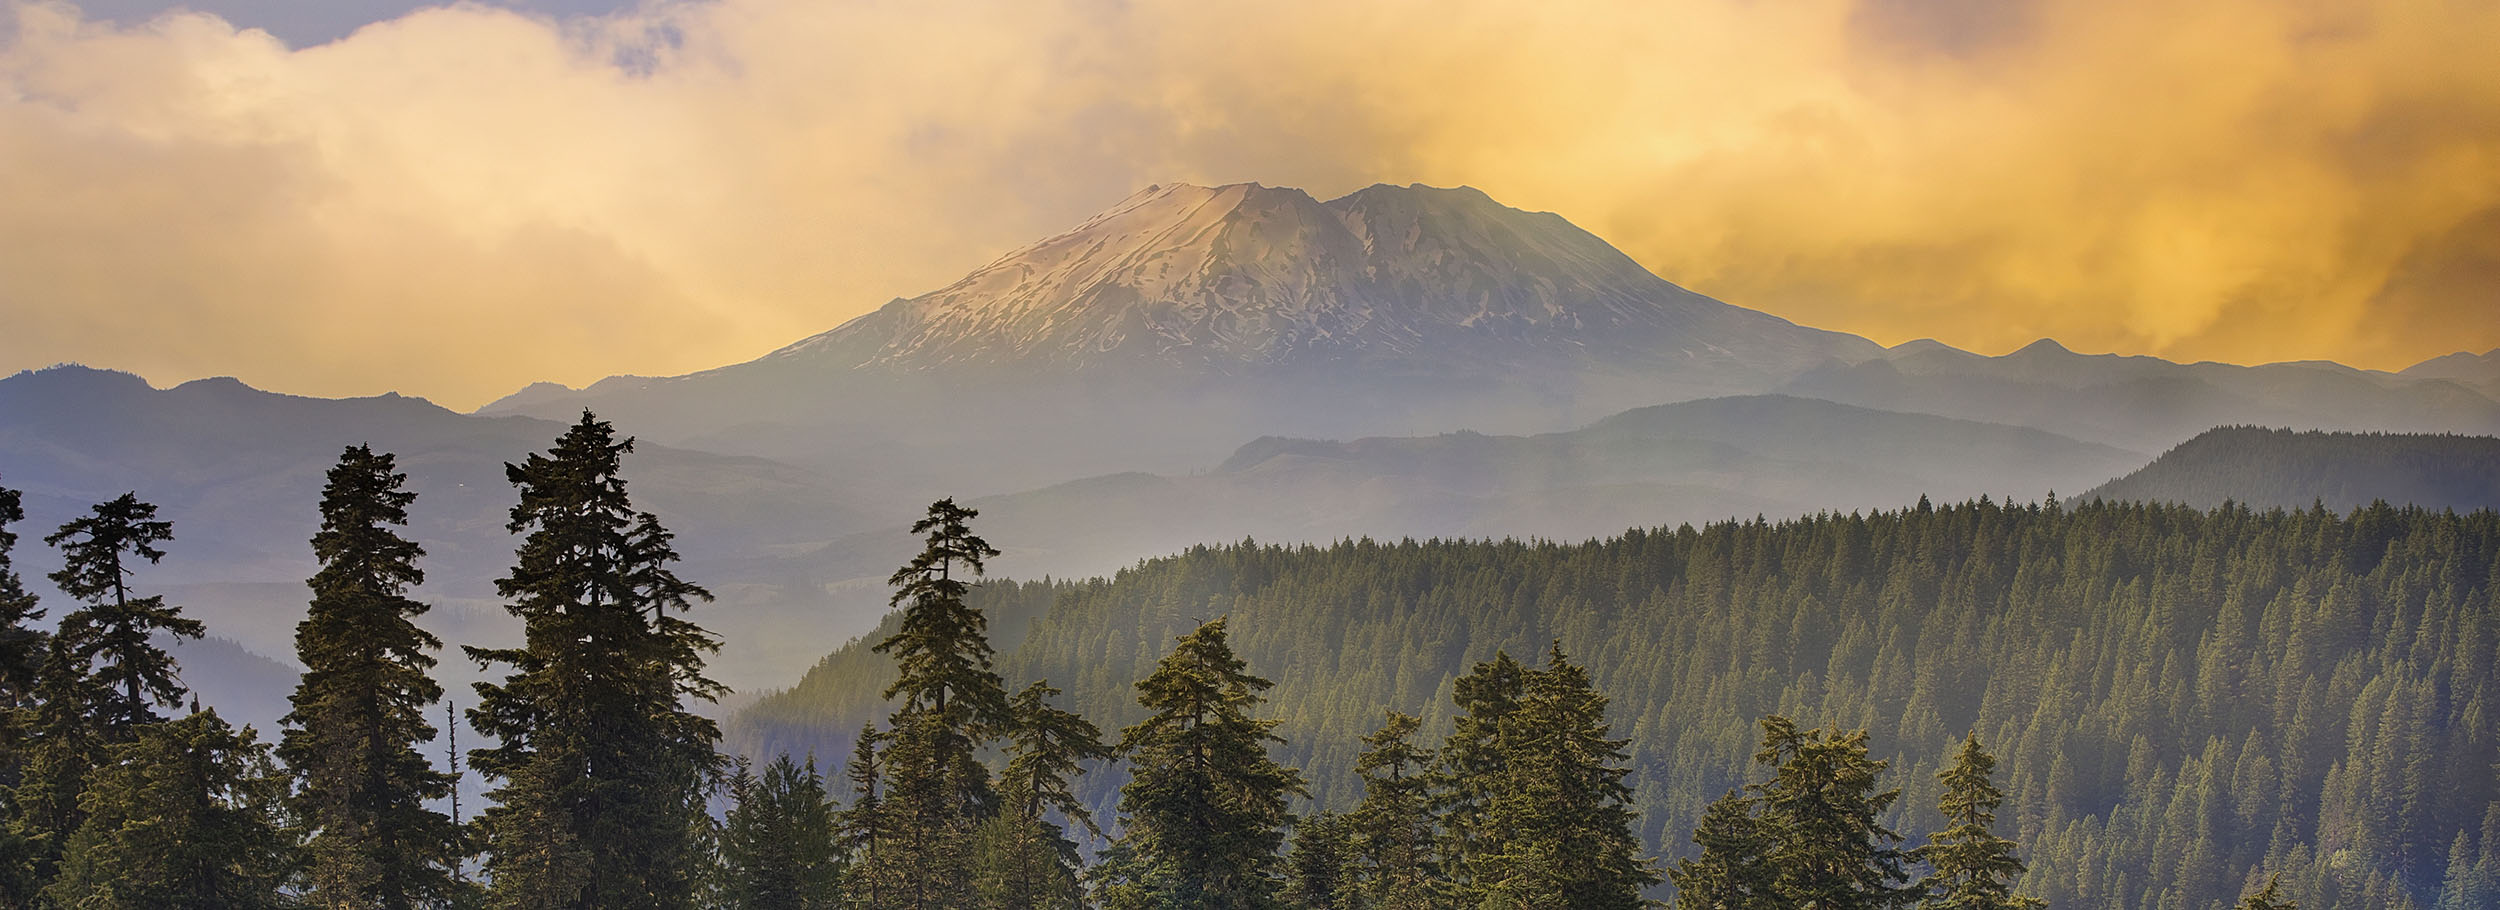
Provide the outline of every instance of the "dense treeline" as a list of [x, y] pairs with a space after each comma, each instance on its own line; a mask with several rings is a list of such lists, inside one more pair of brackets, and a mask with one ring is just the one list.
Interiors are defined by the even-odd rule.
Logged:
[[[1005, 680], [1050, 680], [1075, 711], [1109, 727], [1145, 718], [1131, 691], [1175, 637], [1224, 615], [1241, 658], [1271, 674], [1276, 760], [1300, 770], [1313, 808], [1344, 812], [1362, 800], [1361, 746], [1385, 708], [1416, 715], [1427, 741], [1457, 728], [1452, 685], [1498, 649], [1534, 654], [1556, 639], [1615, 702], [1609, 714], [1627, 740], [1635, 831], [1650, 850], [1681, 860], [1715, 800], [1746, 782], [1759, 743], [1752, 719], [1771, 714], [1865, 732], [1902, 796], [1879, 816], [1912, 850], [1945, 825], [1938, 775], [1972, 732], [2001, 758], [2003, 834], [2023, 843], [2028, 864], [2015, 889], [2062, 907], [2217, 908], [2271, 881], [2304, 907], [2468, 908], [2500, 903], [2500, 666], [2500, 625], [2493, 612], [2500, 518], [2373, 506], [2347, 514], [2099, 503], [2013, 506], [1985, 503], [1641, 533], [1590, 543], [1349, 542], [1330, 547], [1212, 546], [1145, 563], [1108, 581], [974, 588], [1011, 637], [1014, 615], [1035, 616], [997, 663]], [[882, 687], [892, 671], [858, 644], [828, 658], [799, 686], [740, 715], [732, 740], [840, 755], [863, 719], [856, 693]], [[1108, 818], [1126, 779], [1118, 767], [1080, 780], [1078, 794]]]

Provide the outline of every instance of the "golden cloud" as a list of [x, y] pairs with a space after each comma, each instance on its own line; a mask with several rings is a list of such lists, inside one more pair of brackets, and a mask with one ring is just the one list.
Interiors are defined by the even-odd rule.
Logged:
[[171, 380], [218, 373], [312, 395], [405, 391], [468, 407], [533, 380], [683, 372], [745, 359], [962, 272], [1155, 182], [1258, 180], [1332, 194], [1377, 181], [1477, 185], [1509, 204], [1564, 213], [1673, 280], [1736, 303], [1890, 342], [1923, 336], [1990, 351], [2053, 335], [2073, 347], [2240, 361], [2325, 357], [2386, 369], [2455, 349], [2500, 347], [2500, 67], [2500, 6], [2439, 0], [1795, 0], [1521, 4], [1499, 0], [1324, 2], [718, 0], [562, 23], [474, 5], [429, 9], [301, 50], [207, 16], [180, 13], [128, 28], [88, 22], [66, 4], [13, 4], [0, 45], [0, 367], [78, 360]]

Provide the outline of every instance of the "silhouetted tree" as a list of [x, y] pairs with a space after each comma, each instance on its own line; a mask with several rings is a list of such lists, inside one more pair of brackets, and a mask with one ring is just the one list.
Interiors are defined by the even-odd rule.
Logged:
[[66, 645], [64, 656], [98, 683], [97, 700], [87, 710], [106, 742], [127, 742], [137, 727], [163, 719], [152, 706], [178, 706], [184, 691], [177, 678], [173, 659], [150, 639], [155, 633], [198, 640], [205, 628], [157, 595], [133, 597], [128, 587], [133, 556], [153, 564], [166, 554], [153, 545], [173, 539], [171, 523], [155, 520], [157, 507], [128, 494], [93, 507], [91, 515], [67, 522], [44, 540], [62, 550], [64, 567], [48, 576], [68, 595], [86, 604], [64, 616], [59, 634]]
[[392, 456], [361, 445], [347, 448], [328, 475], [320, 508], [323, 523], [310, 542], [321, 569], [307, 582], [314, 594], [305, 620], [297, 626], [296, 652], [304, 667], [277, 751], [299, 782], [290, 807], [308, 839], [307, 901], [315, 907], [388, 909], [454, 906], [465, 891], [453, 874], [462, 854], [460, 834], [448, 817], [425, 804], [449, 796], [453, 778], [434, 769], [416, 747], [436, 737], [425, 713], [443, 692], [429, 676], [440, 641], [412, 622], [428, 608], [405, 594], [425, 577], [415, 563], [423, 549], [392, 530], [407, 523], [407, 507], [414, 499]]
[[673, 614], [710, 595], [673, 574], [677, 554], [654, 515], [633, 511], [619, 467], [633, 440], [616, 440], [612, 426], [586, 412], [548, 451], [505, 468], [521, 499], [510, 513], [509, 531], [527, 534], [511, 574], [496, 581], [509, 611], [524, 621], [525, 643], [521, 648], [465, 650], [482, 665], [510, 667], [502, 683], [478, 683], [479, 704], [467, 713], [472, 724], [499, 744], [470, 752], [473, 768], [502, 783], [480, 821], [489, 855], [490, 906], [515, 910], [677, 908], [692, 902], [704, 852], [697, 836], [705, 780], [718, 766], [715, 723], [685, 709], [687, 699], [715, 699], [724, 689], [701, 675], [703, 657], [718, 645], [701, 627]]

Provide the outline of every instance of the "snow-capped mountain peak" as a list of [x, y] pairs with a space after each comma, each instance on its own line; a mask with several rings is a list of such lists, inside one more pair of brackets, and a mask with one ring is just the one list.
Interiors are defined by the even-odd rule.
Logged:
[[906, 299], [775, 353], [774, 358], [823, 358], [849, 366], [916, 371], [966, 365], [1017, 364], [1073, 370], [1160, 367], [1218, 373], [1301, 365], [1393, 362], [1452, 369], [1480, 359], [1503, 363], [1559, 358], [1672, 364], [1767, 356], [1780, 367], [1873, 356], [1873, 345], [1720, 303], [1671, 285], [1560, 216], [1506, 208], [1476, 189], [1375, 186], [1323, 203], [1300, 190], [1247, 183], [1212, 187], [1178, 184], [1153, 185], [1068, 231], [1012, 252], [939, 291]]

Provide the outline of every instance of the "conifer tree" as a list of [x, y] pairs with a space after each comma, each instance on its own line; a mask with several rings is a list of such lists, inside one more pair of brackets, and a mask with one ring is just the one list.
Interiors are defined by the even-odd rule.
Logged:
[[1912, 857], [1927, 863], [1932, 870], [1924, 886], [1926, 895], [1920, 906], [1934, 910], [2028, 910], [2042, 906], [2044, 902], [2012, 892], [2012, 883], [2025, 869], [2017, 855], [2015, 842], [1998, 836], [1992, 831], [2003, 796], [1992, 780], [1996, 759], [1982, 747], [1974, 733], [1968, 735], [1956, 753], [1952, 764], [1937, 775], [1944, 788], [1939, 808], [1949, 827], [1930, 836], [1928, 844], [1912, 851]]
[[2270, 879], [2263, 889], [2245, 896], [2237, 906], [2238, 910], [2299, 910], [2299, 904], [2280, 894], [2277, 881]]
[[1009, 700], [1014, 724], [1008, 748], [1009, 759], [999, 784], [1004, 810], [984, 824], [976, 846], [979, 867], [975, 886], [980, 906], [997, 910], [1032, 910], [1081, 907], [1084, 897], [1079, 874], [1083, 862], [1077, 845], [1045, 815], [1054, 812], [1098, 839], [1102, 834], [1087, 806], [1072, 792], [1072, 779], [1083, 772], [1083, 762], [1108, 760], [1113, 754], [1096, 727], [1081, 716], [1049, 704], [1059, 690], [1037, 680]]
[[1287, 822], [1286, 797], [1304, 792], [1300, 773], [1275, 762], [1266, 754], [1275, 722], [1251, 716], [1271, 682], [1249, 674], [1226, 640], [1225, 619], [1218, 618], [1181, 637], [1148, 678], [1137, 683], [1140, 703], [1154, 713], [1124, 731], [1120, 748], [1133, 770], [1119, 801], [1124, 833], [1104, 857], [1100, 871], [1105, 906], [1114, 910], [1265, 910], [1278, 907], [1283, 878], [1278, 852]]
[[1675, 907], [1679, 910], [1781, 910], [1789, 905], [1782, 902], [1777, 887], [1777, 871], [1771, 864], [1774, 836], [1754, 814], [1752, 802], [1736, 790], [1709, 804], [1692, 836], [1701, 853], [1677, 864], [1668, 874], [1676, 888]]
[[1776, 836], [1771, 856], [1781, 899], [1789, 905], [1844, 910], [1886, 910], [1910, 906], [1921, 896], [1904, 871], [1906, 854], [1898, 848], [1900, 836], [1882, 826], [1878, 819], [1898, 798], [1899, 790], [1877, 791], [1877, 779], [1888, 763], [1869, 758], [1865, 731], [1799, 730], [1790, 719], [1775, 714], [1762, 720], [1763, 740], [1756, 761], [1772, 769], [1770, 780], [1751, 786], [1763, 822]]
[[741, 761], [729, 785], [735, 803], [722, 821], [721, 850], [724, 872], [723, 903], [727, 910], [829, 910], [840, 905], [840, 886], [843, 870], [837, 851], [834, 809], [812, 759], [803, 766], [783, 755], [769, 765], [758, 778]]
[[1349, 875], [1364, 907], [1379, 910], [1422, 910], [1434, 906], [1439, 884], [1434, 859], [1436, 829], [1432, 808], [1432, 754], [1415, 746], [1413, 739], [1421, 723], [1416, 716], [1388, 711], [1380, 729], [1365, 738], [1354, 768], [1365, 790], [1362, 800], [1346, 817], [1350, 840]]
[[[930, 505], [926, 516], [914, 524], [911, 533], [925, 535], [924, 550], [888, 579], [895, 589], [889, 603], [900, 608], [899, 627], [873, 649], [896, 660], [898, 676], [883, 694], [888, 700], [899, 698], [898, 713], [928, 713], [938, 718], [948, 759], [968, 759], [982, 738], [1006, 730], [1013, 722], [1003, 684], [992, 668], [994, 653], [986, 637], [987, 619], [967, 603], [970, 581], [983, 573], [985, 559], [999, 553], [970, 531], [967, 523], [979, 514], [944, 498]], [[965, 816], [986, 814], [992, 794], [985, 774], [949, 782], [957, 791], [948, 797]]]
[[84, 604], [64, 616], [37, 672], [22, 783], [16, 791], [21, 830], [31, 839], [39, 875], [48, 875], [71, 833], [82, 825], [85, 810], [79, 797], [90, 769], [108, 762], [110, 748], [130, 741], [142, 727], [161, 721], [154, 707], [178, 705], [182, 692], [173, 658], [153, 643], [153, 634], [199, 639], [205, 628], [159, 596], [133, 596], [129, 587], [132, 558], [155, 562], [165, 555], [153, 545], [172, 539], [171, 524], [155, 520], [156, 507], [127, 493], [64, 525], [44, 540], [63, 551], [64, 567], [48, 576], [66, 593]]
[[17, 536], [8, 526], [24, 519], [20, 491], [0, 487], [0, 906], [31, 906], [37, 887], [38, 847], [24, 830], [23, 813], [15, 790], [24, 779], [28, 727], [33, 723], [37, 674], [49, 646], [50, 636], [33, 624], [43, 617], [37, 596], [26, 590], [12, 563]]
[[1002, 682], [992, 668], [993, 651], [986, 638], [986, 617], [967, 603], [970, 582], [997, 551], [969, 531], [968, 522], [979, 514], [948, 499], [935, 502], [911, 531], [925, 536], [924, 550], [889, 578], [901, 616], [897, 629], [874, 648], [896, 660], [899, 674], [883, 695], [899, 702], [890, 720], [885, 752], [887, 841], [876, 862], [890, 866], [890, 872], [870, 871], [896, 885], [895, 906], [906, 908], [962, 907], [971, 901], [969, 876], [909, 875], [906, 870], [968, 869], [973, 833], [997, 811], [996, 794], [977, 754], [984, 743], [1013, 724]]
[[165, 554], [153, 545], [173, 539], [171, 523], [155, 520], [157, 507], [127, 494], [93, 507], [90, 515], [67, 522], [44, 541], [61, 549], [65, 566], [48, 576], [68, 595], [87, 604], [64, 616], [59, 634], [73, 669], [95, 678], [98, 700], [87, 709], [107, 743], [128, 742], [137, 727], [162, 720], [152, 705], [179, 705], [183, 690], [175, 675], [175, 660], [150, 640], [160, 632], [180, 638], [201, 639], [205, 628], [157, 595], [133, 597], [129, 589], [130, 557], [157, 563]]
[[[28, 716], [21, 782], [10, 795], [14, 815], [10, 848], [23, 852], [24, 862], [13, 863], [30, 882], [51, 878], [64, 842], [83, 820], [79, 797], [89, 770], [105, 762], [108, 744], [89, 714], [89, 707], [105, 700], [100, 686], [72, 657], [68, 642], [57, 635], [48, 642]], [[22, 882], [17, 892], [30, 890]]]
[[496, 581], [509, 611], [524, 621], [525, 643], [521, 648], [465, 650], [483, 666], [509, 666], [502, 683], [478, 683], [479, 704], [467, 713], [472, 725], [499, 742], [470, 753], [473, 768], [502, 784], [479, 824], [489, 852], [490, 906], [515, 910], [674, 908], [692, 903], [704, 858], [697, 832], [702, 792], [718, 767], [716, 724], [685, 709], [686, 699], [715, 699], [723, 688], [701, 675], [703, 657], [718, 645], [700, 626], [672, 614], [709, 595], [674, 575], [671, 538], [653, 515], [633, 511], [619, 467], [633, 440], [616, 440], [612, 427], [587, 412], [546, 452], [505, 467], [521, 498], [510, 514], [509, 531], [527, 534], [511, 574]]
[[1591, 686], [1584, 669], [1570, 662], [1557, 642], [1543, 665], [1529, 673], [1524, 694], [1500, 729], [1505, 769], [1502, 788], [1485, 807], [1484, 825], [1503, 832], [1499, 851], [1477, 855], [1470, 870], [1475, 902], [1493, 906], [1593, 910], [1636, 910], [1646, 905], [1641, 890], [1659, 880], [1630, 828], [1637, 816], [1630, 808], [1631, 793], [1623, 779], [1630, 773], [1624, 740], [1612, 738], [1604, 715], [1608, 700]]
[[1463, 893], [1472, 887], [1471, 873], [1477, 857], [1498, 852], [1504, 832], [1489, 827], [1483, 818], [1493, 798], [1502, 791], [1508, 771], [1500, 732], [1525, 692], [1528, 669], [1500, 650], [1491, 661], [1477, 663], [1453, 684], [1452, 697], [1459, 712], [1440, 752], [1437, 769], [1438, 808], [1443, 831], [1439, 849], [1441, 869], [1455, 888]]
[[329, 473], [321, 504], [322, 524], [310, 543], [321, 568], [307, 583], [314, 594], [306, 618], [297, 626], [297, 654], [304, 668], [277, 752], [300, 781], [289, 806], [308, 836], [307, 903], [332, 908], [408, 908], [453, 906], [464, 892], [452, 873], [461, 856], [460, 835], [449, 818], [424, 804], [450, 794], [452, 777], [434, 770], [416, 746], [437, 736], [424, 715], [443, 692], [428, 675], [441, 642], [412, 622], [428, 608], [405, 594], [425, 577], [416, 564], [423, 550], [392, 529], [407, 524], [407, 507], [414, 499], [392, 456], [361, 445], [347, 448]]
[[49, 635], [33, 624], [45, 615], [38, 607], [39, 597], [26, 589], [12, 562], [18, 535], [8, 527], [24, 518], [20, 491], [0, 487], [0, 787], [14, 786], [18, 782], [20, 737], [25, 719], [21, 714], [32, 705], [37, 672], [45, 655]]
[[1345, 817], [1335, 813], [1315, 813], [1296, 823], [1286, 863], [1287, 884], [1283, 896], [1286, 903], [1298, 910], [1341, 910], [1364, 905], [1354, 885], [1351, 866], [1353, 850]]
[[889, 826], [883, 801], [884, 784], [878, 744], [883, 736], [871, 727], [863, 727], [856, 739], [846, 772], [852, 791], [850, 805], [836, 814], [840, 849], [848, 861], [844, 877], [843, 892], [855, 907], [877, 910], [891, 906], [890, 900], [896, 889], [889, 879], [896, 870], [884, 861]]
[[286, 906], [280, 891], [291, 866], [291, 846], [280, 828], [280, 805], [286, 778], [248, 728], [236, 731], [208, 710], [173, 721], [145, 726], [111, 750], [110, 760], [94, 770], [83, 799], [85, 819], [68, 842], [59, 877], [44, 892], [50, 905], [98, 910], [248, 910]]

